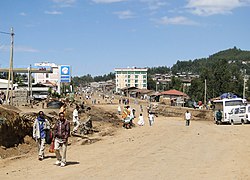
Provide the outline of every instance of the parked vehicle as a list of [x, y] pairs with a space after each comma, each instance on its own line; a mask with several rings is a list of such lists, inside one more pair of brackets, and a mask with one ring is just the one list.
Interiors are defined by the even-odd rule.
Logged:
[[247, 104], [246, 107], [246, 122], [249, 123], [250, 123], [250, 104]]
[[244, 106], [246, 102], [246, 100], [241, 98], [236, 98], [228, 99], [224, 98], [226, 99], [218, 100], [213, 101], [214, 111], [214, 119], [216, 123], [216, 114], [219, 109], [220, 109], [222, 113], [222, 117], [221, 122], [224, 123], [230, 123], [229, 114], [233, 108]]
[[47, 99], [48, 95], [48, 92], [38, 92], [40, 93], [35, 93], [33, 94], [33, 98], [37, 100], [42, 100]]
[[243, 124], [247, 123], [247, 111], [246, 113], [247, 106], [243, 106], [239, 107], [233, 108], [229, 114], [229, 117], [231, 125], [238, 124]]

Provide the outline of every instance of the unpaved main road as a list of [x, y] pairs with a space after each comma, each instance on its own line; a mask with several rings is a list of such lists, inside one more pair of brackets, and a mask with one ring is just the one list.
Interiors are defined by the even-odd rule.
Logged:
[[68, 147], [67, 159], [68, 165], [63, 168], [52, 165], [55, 161], [54, 154], [47, 153], [50, 157], [40, 162], [37, 160], [37, 156], [33, 154], [24, 158], [13, 160], [0, 160], [0, 180], [11, 179], [95, 179], [171, 179], [181, 179], [185, 180], [202, 179], [227, 179], [250, 179], [250, 125], [237, 125], [233, 126], [229, 125], [217, 126], [210, 122], [205, 122], [192, 121], [190, 127], [186, 127], [183, 118], [158, 117], [153, 127], [149, 127], [148, 121], [144, 127], [137, 127], [129, 130], [123, 129], [119, 130], [114, 136], [104, 138], [103, 140], [90, 145], [72, 145]]

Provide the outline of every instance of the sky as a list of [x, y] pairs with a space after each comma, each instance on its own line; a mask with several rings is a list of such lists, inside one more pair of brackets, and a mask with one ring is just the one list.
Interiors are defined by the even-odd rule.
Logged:
[[25, 68], [38, 62], [42, 62], [46, 61], [66, 65], [72, 65], [72, 76], [80, 76], [90, 74], [94, 76], [106, 74], [114, 71], [114, 68], [139, 67], [149, 67], [166, 66], [170, 67], [178, 61], [191, 60], [206, 57], [215, 53], [235, 46], [243, 50], [250, 50], [250, 25], [249, 21], [250, 15], [250, 0], [128, 0], [7, 0], [0, 0], [0, 68], [5, 68], [9, 67], [10, 52], [10, 35], [1, 32], [9, 32], [12, 26], [14, 30], [14, 67], [21, 67]]

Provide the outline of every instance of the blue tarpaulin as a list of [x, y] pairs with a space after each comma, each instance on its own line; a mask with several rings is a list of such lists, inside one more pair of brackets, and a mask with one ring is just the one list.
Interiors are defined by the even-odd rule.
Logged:
[[233, 98], [237, 98], [237, 95], [235, 95], [231, 93], [223, 93], [220, 97], [221, 99], [228, 98], [228, 99]]

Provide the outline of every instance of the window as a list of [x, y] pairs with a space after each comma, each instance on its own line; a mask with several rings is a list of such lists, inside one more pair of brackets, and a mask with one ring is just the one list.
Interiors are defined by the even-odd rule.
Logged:
[[130, 83], [130, 80], [128, 80], [128, 83]]
[[146, 87], [148, 85], [144, 84], [143, 83], [143, 87]]
[[143, 75], [143, 79], [146, 79], [148, 77], [145, 75]]
[[135, 83], [138, 83], [138, 80], [135, 80]]
[[127, 84], [127, 87], [130, 87], [130, 84]]
[[130, 78], [130, 75], [128, 75], [128, 78]]
[[135, 84], [135, 87], [138, 87], [138, 84]]
[[49, 74], [47, 72], [46, 74], [46, 78], [49, 78]]
[[236, 100], [232, 101], [229, 101], [225, 102], [225, 106], [230, 106], [243, 105], [243, 104], [242, 100]]
[[147, 83], [147, 80], [143, 80], [143, 83]]
[[138, 75], [135, 75], [135, 78], [138, 78]]
[[117, 71], [116, 74], [121, 74], [121, 71]]

